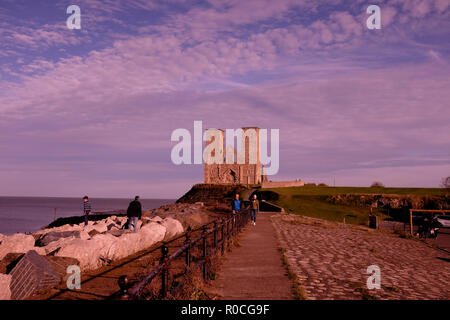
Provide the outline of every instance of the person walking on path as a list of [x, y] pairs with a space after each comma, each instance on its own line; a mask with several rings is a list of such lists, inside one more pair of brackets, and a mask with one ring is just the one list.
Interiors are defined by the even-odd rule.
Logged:
[[134, 226], [134, 233], [137, 233], [138, 225], [138, 220], [141, 219], [142, 213], [142, 206], [139, 200], [141, 198], [138, 196], [136, 196], [134, 201], [130, 202], [129, 206], [127, 210], [127, 216], [129, 219], [128, 227], [130, 225], [130, 221]]
[[241, 202], [239, 198], [239, 194], [237, 193], [236, 192], [235, 198], [232, 202], [231, 207], [233, 215], [234, 214], [238, 213], [241, 209]]
[[83, 199], [83, 211], [84, 215], [85, 225], [86, 227], [88, 224], [88, 216], [92, 211], [91, 202], [90, 204], [88, 196], [84, 196]]
[[251, 205], [251, 219], [252, 225], [256, 226], [256, 216], [259, 211], [259, 199], [258, 201], [257, 196], [256, 193], [253, 197]]

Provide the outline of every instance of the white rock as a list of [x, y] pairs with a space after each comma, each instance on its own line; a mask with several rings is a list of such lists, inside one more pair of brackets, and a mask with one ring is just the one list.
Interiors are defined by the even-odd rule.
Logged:
[[0, 274], [0, 300], [9, 300], [11, 299], [10, 282], [11, 284], [12, 275]]
[[164, 237], [164, 240], [168, 240], [184, 232], [184, 230], [183, 225], [177, 220], [169, 217], [164, 219], [160, 224], [166, 228], [166, 233]]
[[110, 256], [111, 247], [117, 242], [117, 237], [114, 236], [110, 234], [98, 234], [93, 237], [90, 241], [94, 241], [98, 251], [98, 259], [103, 259], [101, 263], [108, 260], [113, 260]]
[[103, 223], [99, 223], [95, 225], [89, 225], [85, 227], [84, 227], [83, 231], [87, 232], [88, 233], [94, 230], [95, 230], [100, 233], [106, 232], [107, 230], [107, 225]]
[[54, 251], [59, 248], [61, 248], [69, 244], [74, 240], [78, 238], [76, 238], [72, 236], [72, 237], [61, 238], [48, 244], [47, 246], [43, 247], [41, 247], [45, 250], [45, 254], [48, 254]]
[[35, 240], [33, 236], [19, 233], [10, 236], [6, 236], [2, 239], [2, 243], [0, 245], [0, 260], [9, 253], [25, 253], [34, 248]]
[[95, 235], [92, 239], [88, 240], [79, 239], [75, 239], [70, 242], [62, 247], [55, 256], [70, 257], [77, 259], [80, 263], [80, 267], [84, 270], [92, 270], [100, 267], [105, 263], [100, 258], [106, 256], [109, 248], [115, 240], [113, 235]]
[[109, 248], [106, 257], [111, 260], [118, 260], [128, 256], [135, 253], [135, 252], [139, 251], [141, 238], [140, 234], [131, 233], [127, 233], [123, 235], [115, 239], [115, 240]]
[[154, 222], [162, 222], [163, 220], [161, 217], [157, 216], [154, 217], [150, 219], [150, 220]]
[[45, 249], [45, 247], [34, 247], [33, 250], [37, 252], [40, 255], [46, 255], [47, 253]]
[[140, 250], [142, 250], [151, 246], [160, 241], [164, 240], [164, 239], [166, 232], [166, 227], [160, 224], [151, 222], [147, 224], [140, 229], [138, 233], [139, 234], [141, 239], [140, 246]]
[[122, 224], [127, 221], [128, 218], [126, 217], [117, 217], [117, 221], [121, 222], [121, 224]]
[[83, 231], [80, 232], [80, 237], [81, 239], [86, 240], [90, 239], [90, 237], [88, 233], [89, 232], [87, 232], [83, 230]]
[[[148, 248], [161, 241], [176, 236], [184, 231], [180, 222], [171, 218], [162, 219], [159, 217], [152, 218], [151, 221], [142, 227], [142, 221], [138, 222], [139, 229], [137, 233], [132, 232], [116, 237], [108, 233], [102, 234], [98, 234], [90, 238], [88, 233], [94, 229], [101, 233], [107, 230], [107, 226], [114, 223], [127, 220], [127, 217], [118, 217], [116, 221], [110, 218], [100, 221], [95, 225], [90, 222], [88, 226], [76, 227], [75, 229], [82, 230], [80, 234], [80, 238], [69, 237], [60, 239], [51, 243], [43, 248], [45, 255], [59, 248], [56, 256], [76, 258], [80, 263], [81, 270], [92, 270], [100, 267], [107, 261], [115, 261], [124, 258], [144, 249]], [[153, 222], [158, 220], [159, 223]], [[144, 220], [149, 218], [142, 218]]]

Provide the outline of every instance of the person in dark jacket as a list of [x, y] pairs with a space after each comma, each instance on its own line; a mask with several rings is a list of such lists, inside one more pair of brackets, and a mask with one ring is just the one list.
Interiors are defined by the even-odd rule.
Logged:
[[129, 227], [130, 225], [130, 221], [134, 226], [134, 233], [137, 233], [138, 225], [138, 220], [141, 219], [142, 213], [142, 206], [139, 200], [141, 198], [138, 196], [136, 196], [134, 201], [130, 202], [129, 206], [127, 210], [128, 224]]

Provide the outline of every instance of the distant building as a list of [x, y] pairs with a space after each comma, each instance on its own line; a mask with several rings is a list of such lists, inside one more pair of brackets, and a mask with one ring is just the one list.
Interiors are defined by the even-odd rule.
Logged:
[[208, 138], [205, 146], [205, 150], [212, 160], [204, 162], [204, 184], [258, 184], [265, 188], [269, 188], [304, 186], [304, 181], [299, 179], [292, 181], [269, 181], [264, 171], [264, 167], [261, 163], [260, 156], [260, 129], [256, 127], [244, 127], [242, 131], [241, 143], [244, 151], [235, 149], [230, 146], [227, 148], [225, 141], [225, 134], [224, 130], [218, 129], [207, 129]]
[[[204, 168], [204, 183], [211, 184], [261, 184], [262, 180], [267, 181], [267, 177], [263, 175], [263, 167], [260, 160], [260, 129], [255, 127], [242, 128], [242, 145], [244, 149], [243, 153], [237, 151], [236, 148], [227, 150], [225, 142], [225, 132], [220, 129], [209, 129], [210, 133], [215, 135], [215, 138], [206, 142], [206, 149], [211, 143], [215, 143], [222, 150], [214, 150], [211, 156], [221, 160], [209, 164], [205, 161]], [[213, 141], [216, 137], [220, 141]]]

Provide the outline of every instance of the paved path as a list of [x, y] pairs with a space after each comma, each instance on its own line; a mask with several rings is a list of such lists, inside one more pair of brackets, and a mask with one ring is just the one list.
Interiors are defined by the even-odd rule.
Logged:
[[256, 226], [248, 225], [238, 237], [240, 247], [234, 247], [231, 252], [226, 253], [223, 263], [220, 268], [218, 279], [213, 282], [214, 292], [226, 300], [236, 299], [237, 300], [246, 299], [250, 300], [257, 299], [281, 299], [285, 300], [290, 299], [294, 299], [293, 288], [293, 284], [287, 275], [287, 271], [282, 262], [275, 231], [269, 217], [275, 213], [258, 213]]
[[[390, 233], [372, 230], [363, 227], [331, 222], [319, 219], [290, 215], [279, 215], [274, 218], [274, 224], [282, 244], [286, 249], [286, 254], [290, 267], [297, 274], [301, 285], [305, 290], [307, 297], [311, 299], [354, 299], [369, 298], [392, 299], [450, 299], [450, 255], [444, 251], [433, 248], [419, 241], [410, 239], [404, 239]], [[369, 265], [378, 265], [381, 271], [381, 289], [368, 290], [366, 284], [368, 278], [367, 269]]]

